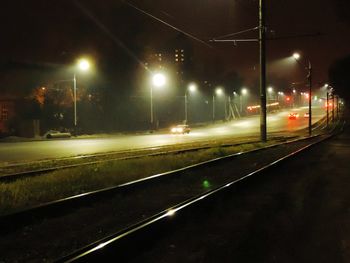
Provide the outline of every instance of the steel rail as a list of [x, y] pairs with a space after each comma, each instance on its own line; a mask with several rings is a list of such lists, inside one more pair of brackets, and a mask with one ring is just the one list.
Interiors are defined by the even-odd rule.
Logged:
[[309, 144], [270, 163], [244, 176], [216, 188], [208, 192], [189, 199], [174, 206], [170, 207], [159, 213], [114, 234], [95, 242], [60, 259], [56, 262], [93, 262], [104, 257], [104, 254], [113, 254], [116, 258], [121, 259], [126, 256], [126, 247], [135, 247], [138, 240], [144, 240], [146, 236], [152, 235], [153, 231], [158, 228], [162, 224], [168, 224], [170, 219], [176, 213], [178, 218], [183, 213], [193, 208], [193, 206], [204, 206], [206, 201], [207, 202], [221, 193], [230, 191], [233, 187], [249, 181], [258, 176], [262, 176], [267, 172], [272, 170], [291, 158], [319, 143], [333, 137], [336, 134], [329, 134], [317, 141], [309, 143]]

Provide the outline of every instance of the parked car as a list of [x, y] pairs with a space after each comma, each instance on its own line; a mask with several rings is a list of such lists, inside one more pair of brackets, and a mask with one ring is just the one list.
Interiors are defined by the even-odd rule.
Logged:
[[183, 125], [177, 125], [171, 128], [171, 133], [176, 134], [185, 134], [185, 133], [189, 134], [191, 129], [189, 129], [191, 128], [187, 125], [181, 124]]
[[46, 132], [43, 136], [43, 138], [49, 139], [54, 138], [69, 138], [71, 137], [71, 133], [69, 132], [62, 132], [55, 130], [50, 130]]

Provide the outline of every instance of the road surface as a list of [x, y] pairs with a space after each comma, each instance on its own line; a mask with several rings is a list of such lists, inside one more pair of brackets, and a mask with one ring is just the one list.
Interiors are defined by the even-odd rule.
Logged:
[[[139, 149], [147, 147], [156, 147], [161, 146], [204, 141], [216, 139], [217, 140], [231, 138], [237, 138], [245, 136], [249, 136], [258, 135], [260, 130], [259, 115], [238, 120], [196, 128], [192, 128], [191, 133], [183, 135], [173, 135], [168, 132], [162, 132], [151, 134], [117, 135], [98, 138], [80, 138], [60, 139], [36, 141], [20, 142], [4, 142], [0, 143], [0, 164], [6, 164], [16, 162], [24, 162], [45, 159], [57, 158], [80, 155], [134, 149]], [[268, 114], [267, 121], [268, 132], [293, 132], [308, 127], [308, 118], [303, 117], [304, 113], [308, 111], [306, 107], [291, 110], [287, 110], [272, 114]], [[321, 119], [325, 114], [324, 109], [318, 108], [314, 108], [312, 122], [314, 123]], [[288, 115], [291, 111], [300, 113], [300, 117], [295, 120], [289, 120]]]

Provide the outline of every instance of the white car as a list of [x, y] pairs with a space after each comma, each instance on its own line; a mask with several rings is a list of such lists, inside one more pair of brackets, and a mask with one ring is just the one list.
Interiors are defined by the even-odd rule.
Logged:
[[56, 138], [69, 138], [71, 137], [71, 133], [67, 132], [62, 132], [55, 130], [50, 130], [46, 132], [43, 136], [43, 138], [49, 139]]
[[190, 132], [190, 127], [187, 125], [177, 125], [171, 128], [171, 133], [176, 134], [185, 134], [185, 133], [189, 134]]

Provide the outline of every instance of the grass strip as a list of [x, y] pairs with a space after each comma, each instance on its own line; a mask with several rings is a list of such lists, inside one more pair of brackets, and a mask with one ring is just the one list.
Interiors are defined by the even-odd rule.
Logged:
[[[10, 213], [36, 205], [86, 192], [100, 189], [121, 184], [171, 170], [178, 169], [189, 165], [239, 152], [255, 149], [267, 145], [266, 143], [253, 143], [229, 147], [217, 147], [209, 149], [200, 150], [196, 152], [188, 152], [156, 156], [152, 156], [136, 159], [113, 161], [109, 161], [97, 164], [54, 171], [41, 176], [26, 178], [9, 183], [0, 183], [0, 215]], [[267, 144], [272, 144], [276, 142], [271, 141]]]

